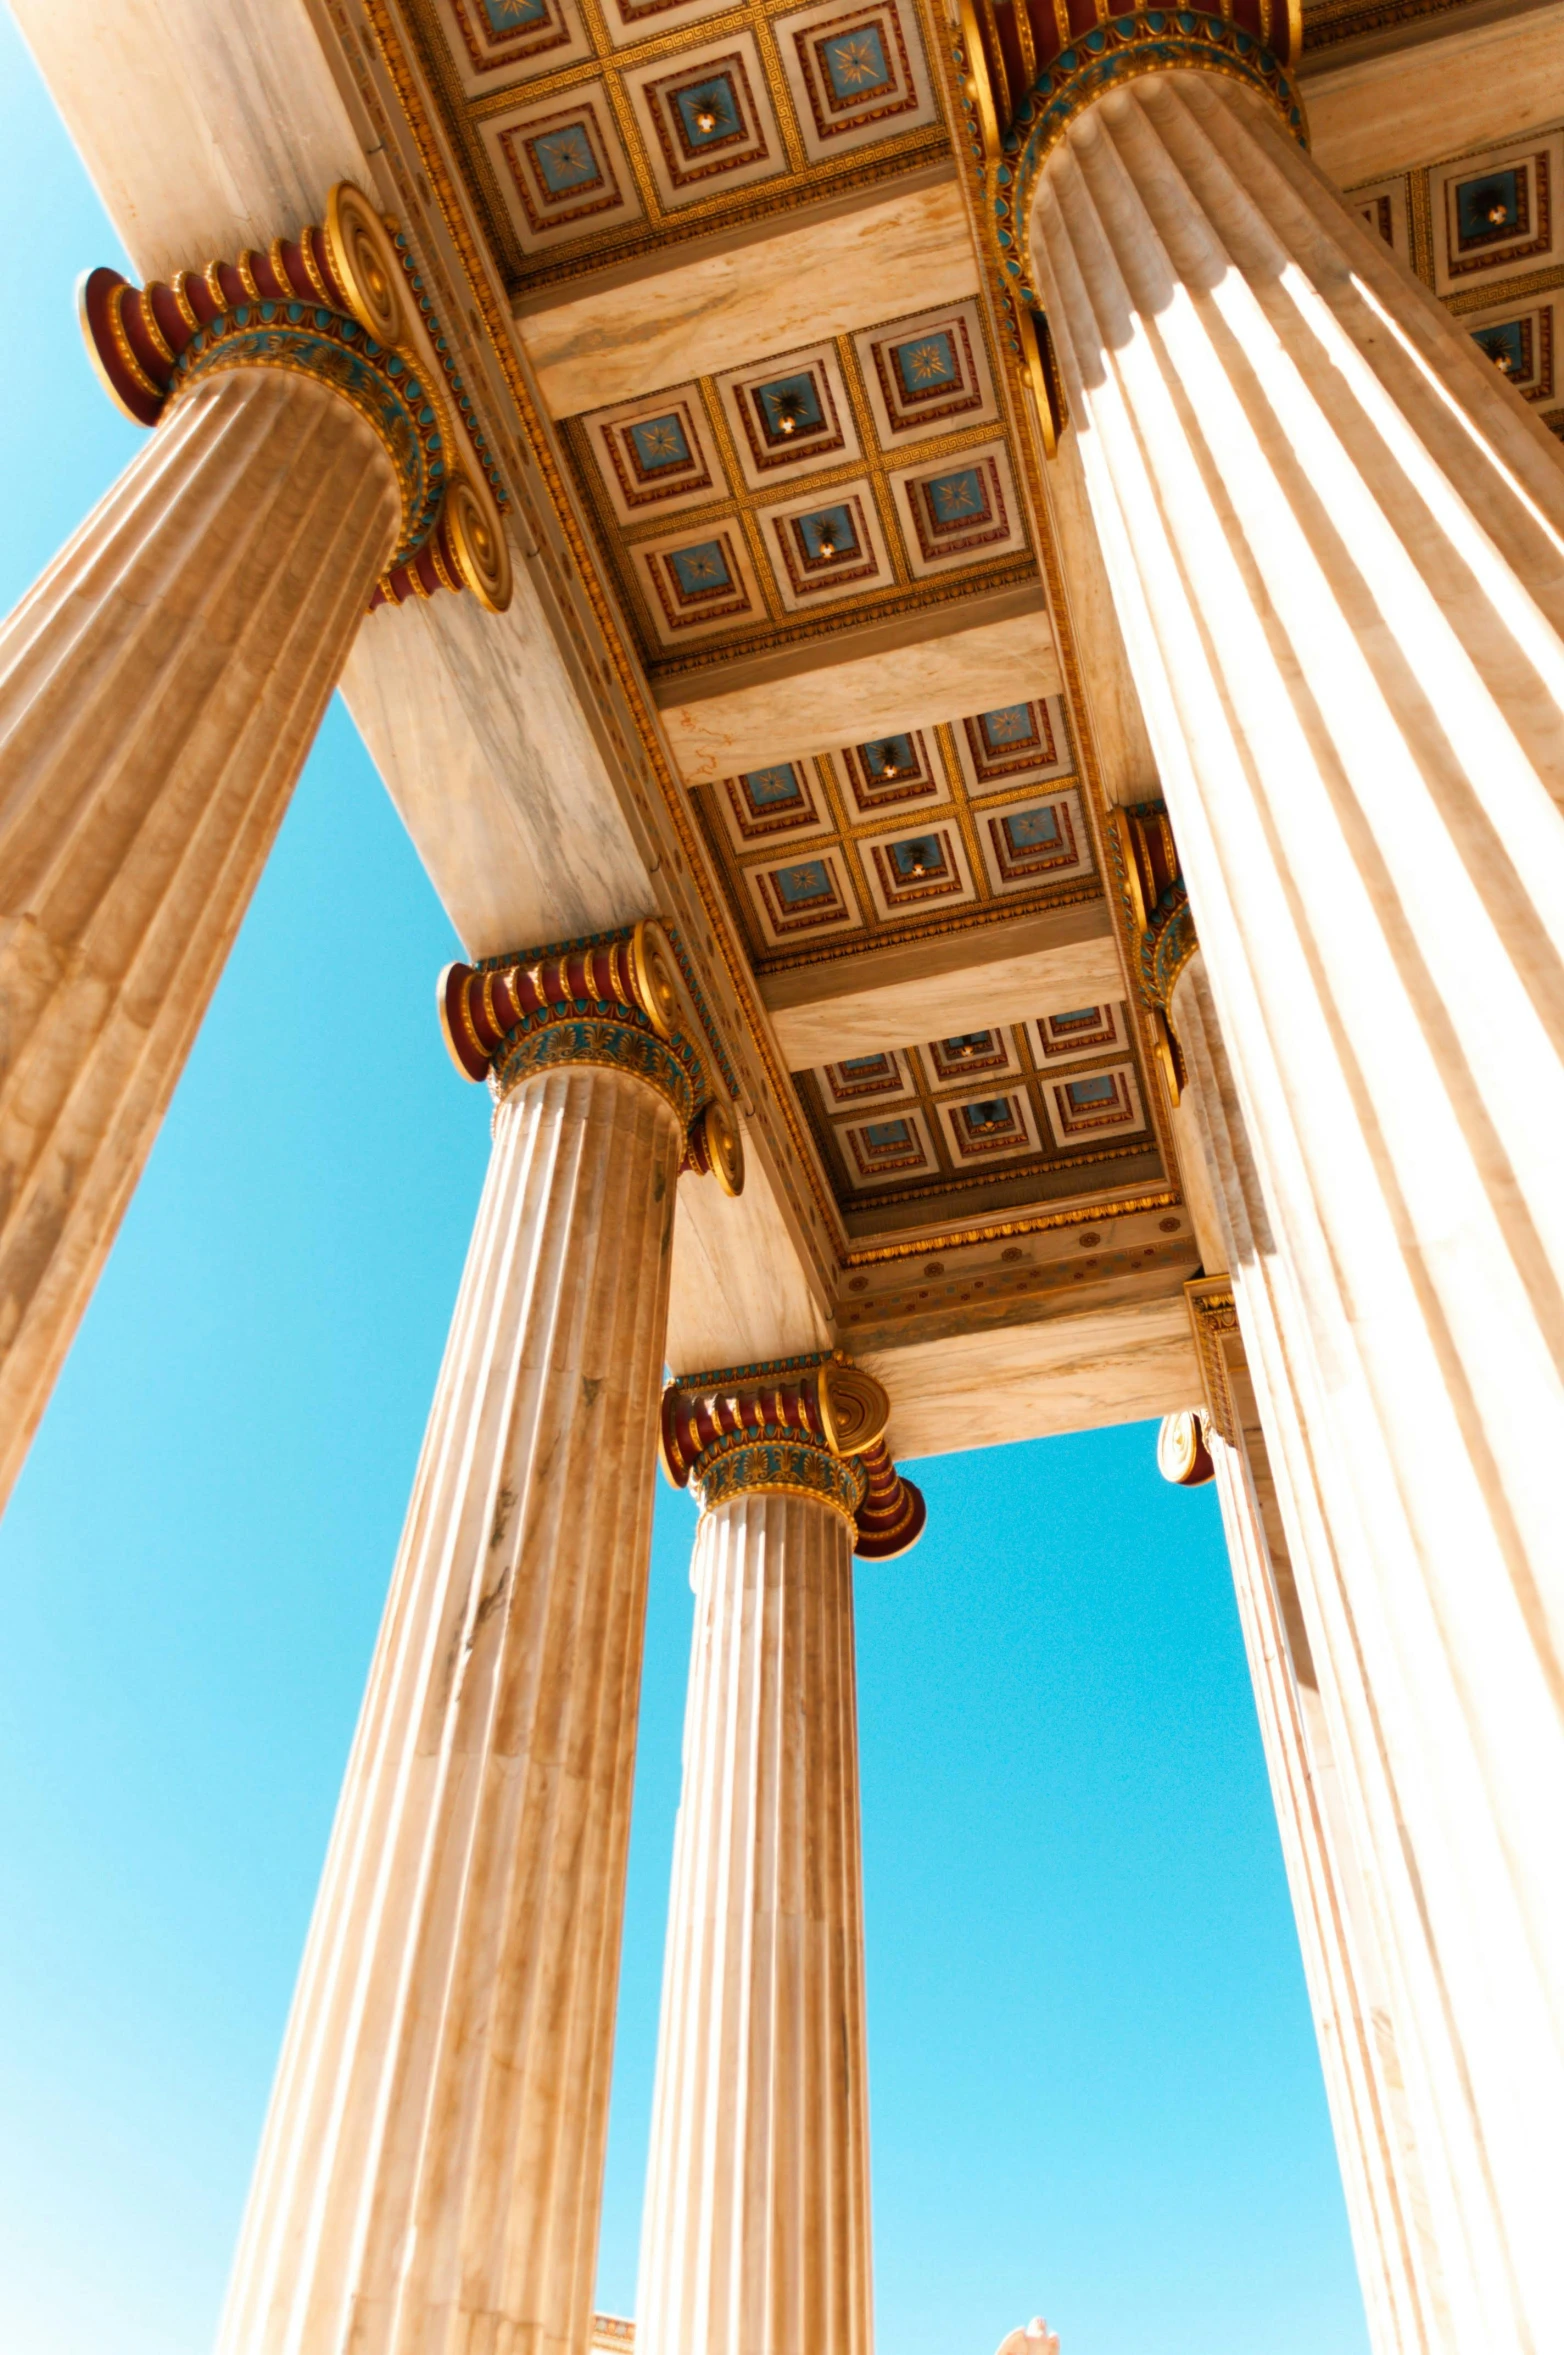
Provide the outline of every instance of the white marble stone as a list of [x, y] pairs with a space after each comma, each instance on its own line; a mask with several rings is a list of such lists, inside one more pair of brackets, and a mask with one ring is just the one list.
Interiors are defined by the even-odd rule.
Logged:
[[687, 783], [712, 782], [779, 759], [808, 756], [890, 731], [929, 726], [1011, 702], [1059, 693], [1063, 681], [1047, 613], [1041, 609], [799, 671], [780, 678], [665, 703], [661, 717], [674, 759]]
[[975, 293], [980, 279], [960, 186], [952, 179], [813, 221], [789, 219], [772, 235], [521, 316], [517, 328], [550, 413], [562, 417], [793, 350]]
[[347, 704], [469, 957], [494, 955], [633, 922], [653, 904], [653, 886], [630, 833], [604, 760], [561, 660], [528, 571], [519, 565], [513, 602], [504, 615], [487, 614], [472, 597], [443, 597], [369, 615], [342, 676]]
[[387, 452], [367, 422], [336, 393], [290, 372], [232, 371], [186, 395], [0, 631], [0, 1503], [9, 1491], [154, 1138], [375, 581], [394, 547], [401, 505]]
[[854, 1350], [855, 1361], [884, 1385], [892, 1403], [887, 1439], [898, 1461], [1162, 1416], [1199, 1403], [1200, 1379], [1184, 1301], [1176, 1299], [1143, 1301], [1079, 1315], [1061, 1315], [891, 1347]]
[[872, 2355], [872, 2306], [865, 2006], [850, 1525], [842, 1513], [808, 1496], [750, 1493], [702, 1515], [691, 1570], [696, 1606], [637, 2300], [637, 2355]]
[[1348, 186], [1519, 136], [1564, 117], [1564, 3], [1553, 1], [1488, 24], [1442, 31], [1439, 39], [1307, 75], [1303, 89], [1314, 158], [1340, 185]]
[[729, 1200], [712, 1184], [689, 1182], [680, 1187], [675, 1226], [667, 1348], [669, 1367], [676, 1372], [695, 1372], [810, 1353], [831, 1346], [830, 1303], [812, 1281], [750, 1130], [746, 1126], [745, 1188], [739, 1200]]
[[990, 961], [981, 931], [969, 936], [973, 963], [942, 972], [913, 973], [844, 992], [832, 991], [832, 967], [815, 968], [820, 995], [772, 1009], [772, 1022], [790, 1070], [816, 1069], [829, 1062], [1125, 998], [1126, 987], [1118, 945], [1102, 902], [1100, 931], [1091, 936]]
[[218, 2345], [223, 2355], [578, 2354], [590, 2335], [634, 1755], [674, 1197], [683, 1140], [671, 1107], [648, 1086], [614, 1070], [570, 1066], [527, 1079], [498, 1109], [491, 1162], [290, 2020]]
[[[1312, 1481], [1329, 1542], [1288, 1526], [1321, 1702], [1359, 1850], [1384, 1892], [1398, 2044], [1455, 2344], [1502, 2355], [1559, 2344], [1564, 2278], [1564, 1885], [1556, 1866], [1564, 1797], [1564, 1573], [1553, 1468], [1564, 1446], [1564, 826], [1564, 475], [1552, 440], [1466, 336], [1347, 211], [1262, 100], [1217, 77], [1155, 74], [1106, 97], [1073, 123], [1042, 174], [1030, 230], [1117, 604], [1175, 830], [1259, 1189], [1251, 1230], [1263, 1275], [1234, 1264], [1267, 1440], [1293, 1510]], [[1263, 1291], [1274, 1332], [1256, 1337], [1248, 1302]]]
[[1235, 1414], [1235, 1445], [1208, 1431], [1237, 1601], [1343, 2179], [1348, 2216], [1375, 2349], [1384, 2355], [1456, 2355], [1436, 2257], [1425, 2238], [1426, 2194], [1406, 2118], [1402, 2065], [1376, 1941], [1373, 1899], [1346, 1820], [1281, 1514], [1243, 1354], [1235, 1339], [1228, 1351], [1227, 1383]]
[[212, 0], [128, 0], [107, 12], [84, 0], [15, 0], [14, 13], [139, 275], [165, 277], [251, 245], [264, 251], [279, 231], [322, 219], [329, 189], [343, 177], [368, 185], [363, 149], [328, 69], [306, 0], [266, 0], [263, 8], [214, 5]]

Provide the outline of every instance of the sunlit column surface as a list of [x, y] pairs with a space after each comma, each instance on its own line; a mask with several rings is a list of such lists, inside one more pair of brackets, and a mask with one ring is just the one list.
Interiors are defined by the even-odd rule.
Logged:
[[[899, 1529], [878, 1539], [859, 1525], [872, 1494], [867, 1473], [831, 1441], [879, 1439], [885, 1393], [854, 1369], [828, 1364], [820, 1375], [786, 1371], [760, 1392], [720, 1375], [664, 1402], [665, 1461], [676, 1478], [690, 1476], [703, 1504], [691, 1571], [696, 1606], [637, 2306], [638, 2355], [871, 2355], [872, 2323], [864, 1973], [852, 1584], [854, 1543], [873, 1555], [903, 1550], [922, 1526], [922, 1498], [897, 1480]], [[859, 1418], [856, 1434], [817, 1409], [821, 1381]]]
[[[141, 290], [102, 270], [85, 282], [84, 325], [107, 386], [153, 438], [0, 631], [0, 1504], [9, 1493], [247, 906], [322, 713], [372, 596], [402, 594], [411, 562], [502, 605], [510, 589], [497, 511], [446, 462], [442, 396], [421, 385], [423, 335], [396, 249], [364, 198], [343, 183], [324, 228]], [[492, 561], [483, 579], [457, 562], [479, 543]]]
[[[1456, 2342], [1495, 2352], [1559, 2345], [1564, 2286], [1564, 1880], [1557, 1863], [1564, 1804], [1564, 1551], [1559, 1542], [1556, 1465], [1564, 1458], [1564, 1068], [1564, 819], [1550, 789], [1564, 773], [1564, 480], [1554, 446], [1483, 356], [1344, 209], [1261, 95], [1215, 74], [1144, 74], [1077, 116], [1041, 169], [1029, 225], [1092, 499], [1176, 834], [1256, 1181], [1249, 1244], [1232, 1267], [1276, 1475], [1298, 1497], [1286, 1451], [1305, 1453], [1323, 1542], [1288, 1529], [1331, 1748], [1391, 1920], [1397, 2025], [1416, 2023], [1407, 2087]], [[1273, 1340], [1260, 1340], [1250, 1299], [1263, 1284]]]
[[638, 1013], [638, 986], [612, 942], [582, 979], [585, 959], [520, 960], [507, 974], [456, 972], [445, 992], [454, 1045], [481, 1065], [467, 987], [506, 1019], [483, 1034], [500, 1090], [489, 1172], [301, 1974], [219, 2344], [233, 2355], [435, 2355], [436, 2350], [583, 2355], [591, 2326], [676, 1184], [700, 1092], [700, 1066], [676, 1031], [668, 1044]]
[[[1167, 1418], [1158, 1453], [1166, 1477], [1191, 1484], [1210, 1478], [1216, 1486], [1342, 2176], [1346, 2207], [1374, 2346], [1383, 2355], [1455, 2355], [1437, 2250], [1431, 2238], [1420, 2164], [1407, 2115], [1400, 2053], [1387, 2000], [1377, 1905], [1346, 1819], [1283, 1518], [1227, 1277], [1207, 1277], [1188, 1287], [1210, 1407], [1199, 1430], [1192, 1415]], [[1183, 1102], [1205, 1126], [1201, 1092], [1191, 1087]]]
[[231, 946], [346, 652], [394, 540], [399, 505], [393, 471], [377, 435], [343, 400], [303, 377], [260, 371], [225, 376], [193, 393], [136, 459], [0, 633], [0, 1500], [15, 1478]]

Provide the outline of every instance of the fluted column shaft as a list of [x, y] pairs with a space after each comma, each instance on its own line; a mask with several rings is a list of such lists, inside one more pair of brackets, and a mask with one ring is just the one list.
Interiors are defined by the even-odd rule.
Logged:
[[1253, 1225], [1277, 1351], [1255, 1338], [1250, 1267], [1233, 1266], [1273, 1458], [1304, 1450], [1323, 1543], [1289, 1526], [1332, 1749], [1391, 1906], [1398, 2020], [1416, 2021], [1420, 2066], [1407, 2077], [1457, 2343], [1502, 2354], [1564, 2345], [1564, 1948], [1564, 1577], [1555, 1470], [1564, 1453], [1564, 816], [1550, 790], [1564, 769], [1564, 476], [1548, 438], [1464, 335], [1349, 215], [1261, 98], [1220, 77], [1146, 74], [1079, 116], [1042, 170], [1031, 226], [1093, 503], [1173, 822], [1259, 1188]]
[[497, 1111], [491, 1164], [291, 2017], [219, 2345], [232, 2355], [586, 2355], [590, 2326], [629, 1822], [673, 1212], [684, 1130], [665, 1094], [619, 1070], [568, 1064], [521, 1080]]
[[175, 1085], [357, 626], [396, 538], [401, 502], [389, 456], [370, 424], [334, 392], [298, 374], [254, 369], [217, 377], [191, 391], [0, 630], [0, 1504], [10, 1489]]
[[1385, 2355], [1456, 2355], [1415, 2144], [1409, 2128], [1395, 2024], [1387, 2008], [1374, 1902], [1345, 1815], [1274, 1476], [1242, 1348], [1235, 1333], [1224, 1346], [1224, 1383], [1235, 1426], [1232, 1444], [1210, 1427], [1207, 1434], [1271, 1787], [1373, 2346]]
[[869, 2355], [872, 2341], [865, 2015], [850, 1523], [835, 1507], [798, 1494], [745, 1493], [706, 1512], [699, 1526], [692, 1568], [696, 1610], [637, 2307], [638, 2355]]

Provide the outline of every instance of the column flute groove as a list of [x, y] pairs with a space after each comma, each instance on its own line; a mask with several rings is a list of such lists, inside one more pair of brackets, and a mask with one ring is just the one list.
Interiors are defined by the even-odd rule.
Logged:
[[[718, 1133], [700, 1054], [679, 1030], [674, 968], [654, 924], [633, 935], [442, 977], [441, 1008], [463, 1070], [492, 1069], [499, 1097], [490, 1167], [283, 2052], [219, 2343], [231, 2355], [581, 2355], [590, 2332], [643, 1634], [653, 1474], [676, 1184], [695, 1129]], [[515, 1016], [480, 1049], [467, 1018], [472, 986]], [[743, 1177], [734, 1130], [726, 1166], [730, 1191]]]
[[663, 1399], [663, 1463], [677, 1484], [692, 1480], [704, 1504], [691, 1568], [696, 1604], [637, 2307], [640, 2355], [871, 2355], [872, 2331], [862, 1904], [852, 1592], [853, 1551], [881, 1559], [915, 1541], [923, 1522], [922, 1497], [893, 1468], [884, 1444], [885, 1393], [843, 1362], [807, 1360], [680, 1379]]
[[417, 272], [364, 199], [345, 182], [333, 192], [326, 225], [295, 241], [188, 278], [185, 315], [169, 286], [132, 290], [110, 271], [84, 281], [83, 326], [108, 389], [154, 436], [0, 631], [0, 1504], [13, 1482], [179, 1075], [359, 622], [372, 601], [409, 594], [410, 571], [468, 585], [495, 609], [510, 595], [503, 530], [478, 443], [455, 465], [440, 364], [413, 303]]

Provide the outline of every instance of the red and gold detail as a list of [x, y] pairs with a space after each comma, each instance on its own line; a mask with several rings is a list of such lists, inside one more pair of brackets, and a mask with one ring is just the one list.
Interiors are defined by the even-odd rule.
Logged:
[[865, 1558], [889, 1558], [911, 1548], [926, 1525], [926, 1504], [920, 1491], [897, 1472], [883, 1437], [890, 1404], [881, 1384], [839, 1355], [826, 1359], [791, 1360], [675, 1382], [663, 1391], [659, 1446], [664, 1469], [673, 1486], [698, 1486], [705, 1510], [744, 1492], [818, 1493], [854, 1520], [856, 1553]]
[[453, 1062], [469, 1081], [491, 1080], [501, 1094], [535, 1071], [580, 1061], [627, 1070], [657, 1086], [674, 1104], [687, 1131], [682, 1169], [710, 1176], [731, 1196], [743, 1192], [743, 1138], [730, 1104], [709, 1082], [704, 1059], [689, 1039], [675, 953], [659, 922], [649, 917], [631, 928], [472, 965], [453, 961], [438, 978], [437, 1003], [442, 1031]]
[[[106, 267], [85, 274], [78, 297], [87, 346], [114, 401], [136, 422], [152, 428], [199, 382], [236, 367], [285, 367], [310, 376], [350, 400], [378, 432], [396, 471], [403, 509], [401, 538], [371, 605], [468, 587], [492, 610], [503, 610], [511, 594], [509, 558], [499, 520], [505, 493], [402, 237], [393, 234], [351, 182], [332, 190], [326, 221], [268, 246], [137, 287]], [[453, 403], [468, 444], [465, 464], [453, 460], [448, 416]], [[418, 305], [419, 327], [410, 332], [404, 287]]]
[[[1270, 99], [1300, 143], [1307, 135], [1293, 72], [1301, 51], [1301, 0], [1224, 0], [1214, 10], [1167, 8], [1112, 11], [1095, 0], [960, 0], [961, 32], [954, 49], [969, 144], [985, 175], [991, 227], [999, 268], [1022, 308], [1041, 308], [1032, 284], [1026, 227], [1037, 173], [1073, 120], [1108, 91], [1148, 72], [1213, 71], [1244, 82]], [[1019, 339], [1017, 355], [1031, 360]]]
[[1157, 1023], [1157, 1055], [1174, 1104], [1188, 1081], [1184, 1060], [1171, 1021], [1171, 1004], [1177, 981], [1199, 946], [1176, 845], [1164, 803], [1154, 800], [1139, 804], [1116, 806], [1108, 812], [1108, 847], [1115, 880], [1134, 932], [1142, 994]]

